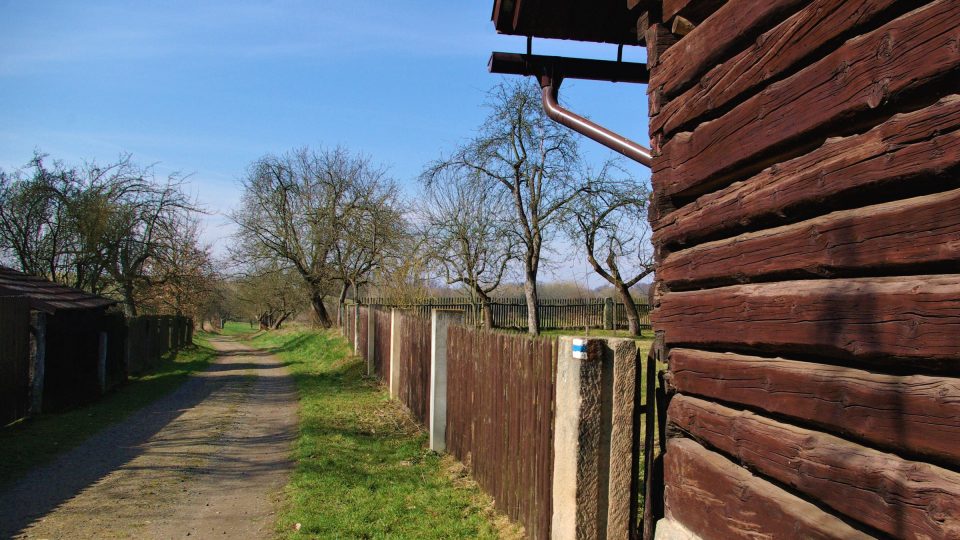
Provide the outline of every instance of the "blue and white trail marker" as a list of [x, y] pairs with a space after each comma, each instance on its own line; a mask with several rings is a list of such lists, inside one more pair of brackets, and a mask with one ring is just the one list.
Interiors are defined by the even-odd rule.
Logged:
[[587, 359], [587, 339], [578, 339], [576, 338], [572, 340], [572, 358], [577, 359], [583, 360]]

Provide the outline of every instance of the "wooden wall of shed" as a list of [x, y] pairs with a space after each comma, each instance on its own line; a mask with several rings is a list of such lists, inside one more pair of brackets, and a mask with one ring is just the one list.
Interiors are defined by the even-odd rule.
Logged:
[[0, 297], [0, 427], [25, 416], [29, 413], [31, 376], [30, 357], [30, 313], [29, 302], [26, 298], [8, 297]]
[[650, 3], [644, 20], [651, 77], [649, 88], [651, 146], [654, 152], [651, 221], [659, 264], [652, 320], [669, 363], [666, 382], [673, 394], [667, 412], [668, 443], [664, 461], [665, 515], [705, 538], [960, 538], [960, 83], [960, 2], [903, 0], [666, 0]]

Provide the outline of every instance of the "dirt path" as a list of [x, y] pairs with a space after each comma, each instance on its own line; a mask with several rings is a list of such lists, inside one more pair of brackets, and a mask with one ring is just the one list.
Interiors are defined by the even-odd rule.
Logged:
[[96, 435], [50, 464], [34, 471], [0, 495], [0, 537], [35, 538], [272, 538], [276, 506], [292, 466], [290, 455], [297, 424], [297, 397], [292, 379], [276, 357], [241, 345], [228, 338], [216, 338], [212, 344], [223, 352], [208, 370], [189, 379], [180, 389]]

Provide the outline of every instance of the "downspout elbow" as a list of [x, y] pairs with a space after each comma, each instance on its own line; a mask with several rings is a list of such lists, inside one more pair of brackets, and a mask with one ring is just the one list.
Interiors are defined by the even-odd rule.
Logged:
[[543, 106], [546, 113], [549, 118], [649, 168], [652, 164], [652, 157], [650, 150], [633, 141], [599, 125], [560, 106], [557, 99], [560, 84], [563, 80], [558, 77], [544, 75], [540, 77]]

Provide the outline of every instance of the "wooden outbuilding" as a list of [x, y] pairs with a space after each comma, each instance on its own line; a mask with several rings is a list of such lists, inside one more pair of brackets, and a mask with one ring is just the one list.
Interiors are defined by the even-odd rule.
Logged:
[[654, 354], [669, 365], [664, 375], [665, 449], [652, 468], [645, 533], [665, 537], [738, 538], [960, 538], [960, 3], [955, 0], [637, 0], [581, 1], [516, 0], [496, 2], [493, 20], [502, 33], [579, 39], [603, 30], [603, 23], [561, 16], [590, 5], [610, 15], [607, 35], [588, 39], [623, 43], [623, 16], [635, 26], [635, 41], [646, 45], [653, 194], [649, 214], [658, 259], [652, 320], [658, 339]]
[[0, 266], [0, 393], [0, 425], [31, 414], [65, 408], [92, 400], [126, 378], [125, 347], [126, 328], [122, 314], [107, 311], [116, 301]]

